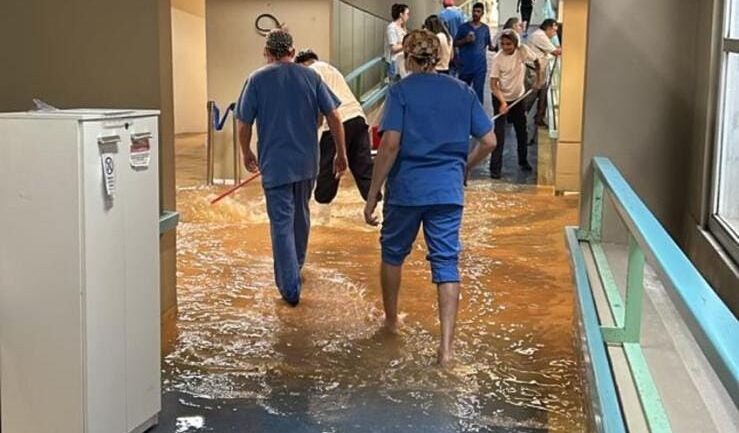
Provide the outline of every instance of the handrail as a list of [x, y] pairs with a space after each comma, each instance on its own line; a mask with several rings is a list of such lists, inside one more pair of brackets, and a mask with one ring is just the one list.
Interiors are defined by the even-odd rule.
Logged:
[[349, 73], [345, 77], [346, 82], [350, 82], [356, 79], [364, 73], [374, 67], [383, 62], [383, 57], [376, 57], [361, 65]]
[[[620, 404], [611, 394], [611, 379], [603, 374], [609, 362], [600, 356], [605, 344], [619, 346], [623, 349], [650, 433], [666, 433], [673, 432], [658, 389], [652, 376], [641, 346], [641, 327], [644, 290], [644, 268], [647, 257], [655, 268], [664, 286], [704, 354], [735, 405], [737, 401], [739, 384], [739, 322], [645, 205], [609, 159], [596, 156], [593, 160], [594, 181], [592, 193], [590, 225], [587, 231], [568, 226], [565, 230], [571, 255], [580, 312], [580, 322], [585, 329], [585, 349], [597, 398], [592, 400], [601, 422], [597, 430], [602, 433], [622, 432], [620, 415], [613, 413], [613, 406]], [[602, 219], [604, 195], [607, 191], [617, 212], [629, 232], [629, 243], [625, 295], [623, 300], [602, 245]], [[588, 280], [580, 242], [588, 242], [592, 257], [613, 321], [613, 326], [605, 326], [593, 316], [593, 303], [592, 288]], [[616, 424], [609, 426], [608, 415], [615, 419]]]
[[598, 410], [598, 414], [601, 421], [598, 432], [607, 433], [626, 433], [626, 429], [617, 394], [614, 379], [611, 373], [605, 342], [601, 333], [596, 306], [591, 286], [588, 278], [584, 256], [580, 247], [576, 227], [568, 227], [565, 229], [566, 235], [566, 241], [571, 254], [573, 277], [575, 283], [577, 304], [579, 309], [582, 323], [582, 333], [583, 347], [592, 366], [593, 381], [595, 390], [589, 398]]
[[739, 332], [739, 323], [732, 313], [698, 271], [693, 264], [645, 205], [609, 159], [597, 156], [593, 161], [595, 180], [593, 199], [594, 220], [591, 219], [591, 235], [599, 239], [602, 208], [602, 191], [604, 187], [610, 192], [617, 212], [640, 247], [653, 264], [663, 280], [678, 297], [679, 310], [735, 404], [739, 402]]

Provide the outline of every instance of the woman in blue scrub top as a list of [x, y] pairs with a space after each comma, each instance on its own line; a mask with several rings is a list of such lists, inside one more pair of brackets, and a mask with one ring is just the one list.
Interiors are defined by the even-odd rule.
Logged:
[[[473, 91], [462, 82], [445, 75], [436, 73], [435, 68], [440, 56], [440, 41], [436, 35], [426, 30], [417, 30], [410, 33], [403, 45], [406, 67], [412, 74], [391, 87], [388, 94], [385, 111], [381, 124], [382, 142], [375, 163], [369, 195], [364, 214], [366, 222], [371, 225], [380, 224], [375, 212], [379, 191], [385, 185], [385, 202], [381, 235], [382, 262], [381, 277], [386, 328], [395, 333], [399, 327], [397, 303], [403, 261], [410, 251], [422, 225], [428, 250], [433, 282], [437, 285], [442, 336], [438, 352], [438, 361], [446, 366], [453, 360], [453, 341], [460, 287], [458, 260], [460, 248], [459, 235], [464, 203], [463, 185], [468, 169], [481, 162], [495, 147], [493, 125]], [[479, 138], [480, 142], [470, 153], [469, 140], [470, 135]]]

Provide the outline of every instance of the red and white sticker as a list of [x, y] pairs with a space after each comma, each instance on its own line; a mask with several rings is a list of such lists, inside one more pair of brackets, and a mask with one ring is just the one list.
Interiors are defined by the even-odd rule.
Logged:
[[151, 160], [151, 149], [150, 145], [151, 133], [142, 133], [140, 134], [131, 134], [131, 142], [129, 156], [130, 165], [134, 168], [148, 168]]

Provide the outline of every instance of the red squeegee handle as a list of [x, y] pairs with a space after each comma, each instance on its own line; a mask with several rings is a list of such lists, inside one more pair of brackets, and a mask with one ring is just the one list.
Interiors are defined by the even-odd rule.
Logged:
[[212, 205], [218, 202], [229, 195], [233, 193], [261, 175], [257, 173], [233, 187], [221, 194], [217, 197], [211, 200], [210, 204]]

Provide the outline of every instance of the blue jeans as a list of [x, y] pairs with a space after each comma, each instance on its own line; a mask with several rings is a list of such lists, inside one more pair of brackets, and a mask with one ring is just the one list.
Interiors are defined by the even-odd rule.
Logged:
[[479, 99], [481, 104], [484, 104], [484, 95], [485, 79], [487, 72], [486, 70], [483, 70], [473, 74], [460, 74], [459, 79], [472, 87]]
[[390, 265], [401, 266], [407, 256], [411, 251], [413, 243], [416, 239], [421, 224], [423, 224], [424, 236], [428, 251], [427, 260], [431, 263], [432, 281], [436, 284], [459, 282], [458, 257], [461, 249], [459, 235], [464, 207], [457, 205], [402, 206], [386, 204], [383, 210], [384, 215], [381, 233], [382, 261]]
[[310, 229], [310, 218], [309, 203], [315, 180], [311, 179], [264, 189], [266, 199], [267, 211], [270, 221], [275, 277], [275, 282], [284, 300], [292, 305], [297, 305], [300, 299], [301, 284], [300, 273], [306, 258], [307, 248]]

